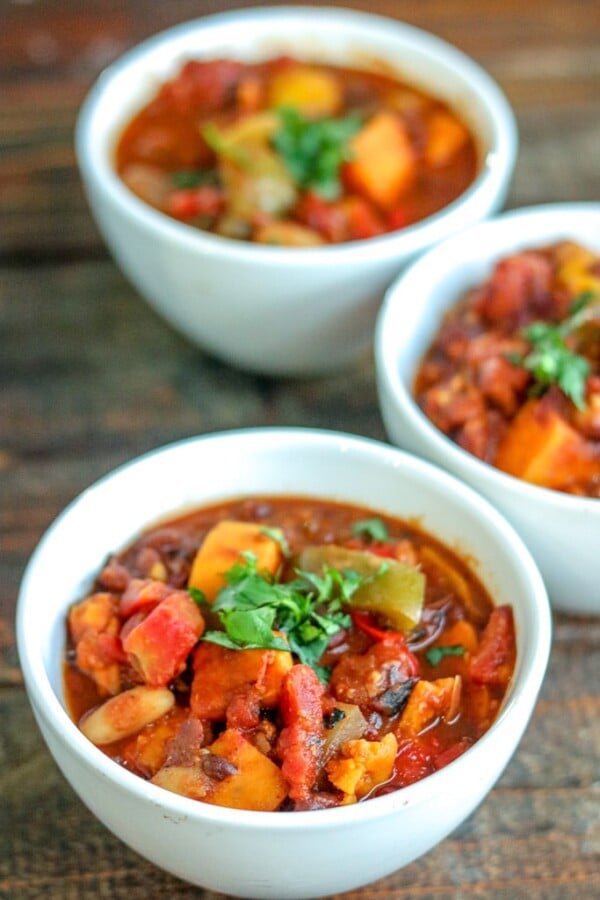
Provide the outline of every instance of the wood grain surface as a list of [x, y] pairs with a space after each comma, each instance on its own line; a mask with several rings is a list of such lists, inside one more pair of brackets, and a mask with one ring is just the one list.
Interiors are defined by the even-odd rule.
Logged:
[[[274, 380], [248, 376], [209, 358], [173, 332], [147, 308], [110, 260], [88, 211], [74, 161], [73, 130], [79, 104], [101, 69], [136, 42], [170, 25], [219, 10], [257, 4], [179, 0], [158, 4], [141, 0], [0, 0], [0, 897], [8, 900], [194, 898], [205, 900], [216, 896], [173, 879], [130, 851], [97, 822], [70, 789], [44, 747], [25, 696], [14, 643], [14, 613], [19, 582], [27, 559], [47, 526], [71, 499], [98, 477], [141, 452], [191, 434], [255, 425], [315, 425], [386, 439], [378, 411], [371, 355], [328, 379]], [[463, 826], [422, 860], [376, 884], [344, 896], [356, 900], [456, 900], [460, 898], [550, 900], [600, 898], [600, 620], [555, 616], [554, 646], [542, 695], [522, 745], [490, 797]], [[595, 0], [419, 0], [366, 0], [345, 5], [385, 14], [428, 29], [469, 53], [497, 79], [515, 108], [520, 132], [520, 153], [507, 205], [513, 207], [553, 201], [600, 200], [600, 4]]]

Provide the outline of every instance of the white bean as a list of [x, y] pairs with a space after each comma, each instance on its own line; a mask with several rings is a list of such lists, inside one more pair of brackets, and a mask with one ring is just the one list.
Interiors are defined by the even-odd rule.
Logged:
[[142, 728], [166, 714], [173, 706], [175, 702], [174, 694], [166, 688], [154, 688], [139, 686], [126, 691], [110, 699], [90, 713], [85, 715], [80, 722], [79, 726], [84, 735], [96, 745], [107, 744], [134, 734]]

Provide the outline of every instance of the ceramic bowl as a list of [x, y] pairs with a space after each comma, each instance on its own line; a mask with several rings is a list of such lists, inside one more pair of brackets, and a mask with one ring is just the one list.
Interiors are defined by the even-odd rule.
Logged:
[[[461, 823], [486, 796], [513, 754], [530, 718], [547, 664], [550, 641], [550, 611], [542, 580], [529, 554], [515, 532], [487, 502], [446, 473], [391, 446], [355, 436], [305, 429], [257, 429], [189, 439], [151, 453], [111, 473], [76, 499], [48, 530], [27, 567], [18, 602], [17, 638], [22, 669], [33, 710], [49, 748], [65, 776], [87, 806], [113, 833], [153, 863], [189, 882], [232, 895], [276, 900], [317, 897], [354, 889], [399, 869], [429, 850]], [[490, 730], [458, 759], [426, 779], [388, 795], [346, 807], [290, 813], [251, 812], [217, 807], [170, 793], [121, 768], [86, 739], [65, 711], [61, 673], [67, 607], [87, 591], [108, 553], [126, 546], [145, 526], [194, 506], [259, 493], [318, 497], [366, 505], [379, 512], [419, 520], [420, 526], [466, 556], [496, 602], [513, 605], [517, 639], [516, 669], [502, 708]]]
[[511, 522], [529, 547], [544, 577], [553, 607], [568, 613], [600, 614], [600, 500], [564, 494], [530, 484], [497, 470], [461, 449], [443, 434], [425, 417], [413, 398], [412, 387], [417, 367], [437, 332], [443, 314], [469, 288], [486, 279], [497, 260], [513, 252], [566, 239], [578, 241], [600, 253], [600, 204], [555, 204], [513, 211], [471, 228], [431, 250], [405, 272], [389, 290], [377, 324], [375, 343], [376, 370], [381, 410], [387, 433], [393, 442], [448, 469], [487, 498]]
[[[156, 36], [128, 52], [101, 75], [83, 105], [76, 128], [76, 152], [90, 207], [106, 242], [125, 275], [154, 309], [191, 341], [230, 364], [267, 375], [320, 375], [347, 365], [370, 346], [375, 317], [385, 289], [408, 260], [458, 229], [484, 218], [502, 206], [514, 165], [517, 141], [514, 116], [500, 88], [475, 62], [435, 36], [391, 19], [335, 8], [276, 8], [240, 10], [191, 21]], [[137, 198], [120, 180], [113, 167], [114, 146], [128, 121], [187, 59], [234, 58], [252, 62], [284, 54], [314, 61], [367, 67], [374, 60], [392, 67], [405, 79], [451, 103], [475, 133], [480, 151], [480, 172], [474, 184], [456, 201], [421, 223], [379, 238], [314, 248], [287, 248], [245, 243], [202, 232], [162, 214]]]

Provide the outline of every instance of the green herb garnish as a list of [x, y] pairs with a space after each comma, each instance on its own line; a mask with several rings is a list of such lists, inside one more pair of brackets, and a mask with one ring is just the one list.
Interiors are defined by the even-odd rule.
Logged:
[[389, 539], [389, 533], [386, 524], [380, 519], [375, 517], [358, 521], [352, 526], [352, 533], [354, 537], [367, 537], [370, 541], [385, 542]]
[[284, 557], [289, 558], [291, 554], [290, 548], [284, 533], [280, 528], [274, 527], [266, 526], [261, 529], [262, 533], [274, 540], [279, 546]]
[[213, 168], [206, 170], [182, 170], [171, 172], [170, 177], [172, 184], [179, 189], [191, 189], [206, 185], [214, 185], [218, 184], [218, 174]]
[[312, 120], [306, 118], [297, 109], [284, 107], [279, 110], [281, 128], [273, 136], [273, 145], [282, 158], [297, 184], [304, 189], [312, 189], [327, 200], [333, 200], [339, 196], [341, 189], [339, 178], [340, 165], [351, 158], [349, 140], [361, 127], [361, 119], [355, 115], [350, 115], [343, 118]]
[[523, 357], [513, 354], [508, 357], [513, 364], [522, 366], [532, 374], [535, 382], [533, 392], [536, 396], [542, 393], [553, 384], [557, 385], [579, 410], [585, 408], [585, 384], [590, 371], [590, 365], [586, 359], [569, 348], [565, 339], [579, 328], [585, 319], [585, 310], [593, 296], [592, 292], [586, 292], [574, 300], [568, 317], [557, 325], [543, 322], [534, 322], [523, 329], [523, 336], [530, 342], [532, 349]]
[[219, 618], [223, 631], [211, 630], [206, 632], [201, 639], [233, 649], [265, 649], [290, 650], [304, 663], [312, 667], [323, 681], [329, 673], [317, 664], [333, 635], [351, 624], [351, 619], [344, 607], [352, 595], [367, 579], [352, 571], [342, 573], [335, 569], [326, 569], [322, 575], [296, 570], [296, 578], [289, 582], [280, 582], [258, 571], [256, 557], [250, 553], [245, 553], [242, 562], [235, 564], [225, 575], [226, 583], [210, 608]]
[[442, 659], [448, 656], [462, 656], [465, 652], [465, 647], [462, 645], [449, 645], [447, 646], [435, 646], [428, 649], [425, 655], [428, 663], [432, 666], [438, 665]]

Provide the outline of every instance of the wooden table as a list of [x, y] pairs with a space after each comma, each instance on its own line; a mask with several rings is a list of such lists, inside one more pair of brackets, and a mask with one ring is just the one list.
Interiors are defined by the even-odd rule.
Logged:
[[[118, 0], [0, 0], [0, 898], [31, 898], [206, 898], [213, 896], [162, 873], [121, 844], [91, 816], [59, 774], [36, 729], [24, 692], [15, 649], [13, 622], [18, 584], [27, 559], [44, 530], [64, 506], [92, 481], [134, 455], [184, 436], [235, 427], [279, 424], [329, 427], [386, 439], [377, 408], [371, 357], [359, 361], [351, 370], [326, 379], [278, 381], [244, 375], [204, 355], [173, 332], [147, 308], [110, 260], [85, 205], [71, 147], [73, 126], [79, 102], [102, 67], [139, 40], [169, 25], [238, 4], [213, 0], [174, 0], [164, 3]], [[423, 860], [377, 884], [349, 895], [358, 900], [381, 898], [546, 898], [600, 898], [600, 621], [555, 616], [554, 644], [548, 675], [531, 725], [520, 749], [490, 797], [462, 827]], [[518, 114], [521, 148], [508, 207], [552, 201], [600, 200], [600, 5], [594, 0], [421, 0], [367, 0], [347, 3], [408, 20], [453, 42], [485, 66], [503, 87]]]

